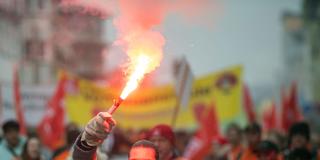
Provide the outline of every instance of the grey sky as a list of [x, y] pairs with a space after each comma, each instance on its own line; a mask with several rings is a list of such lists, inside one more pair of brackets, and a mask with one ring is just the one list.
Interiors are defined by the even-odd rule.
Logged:
[[282, 22], [281, 18], [284, 10], [301, 11], [301, 0], [222, 0], [223, 10], [215, 22], [211, 30], [199, 26], [183, 27], [187, 24], [174, 18], [172, 18], [166, 21], [164, 29], [167, 40], [167, 44], [166, 48], [168, 52], [176, 54], [185, 54], [191, 65], [196, 75], [201, 75], [207, 73], [236, 64], [243, 64], [245, 69], [245, 80], [250, 84], [256, 86], [273, 84], [277, 80], [276, 76], [281, 74], [283, 57], [282, 56]]
[[[169, 16], [166, 20], [162, 29], [166, 38], [166, 43], [164, 55], [166, 60], [171, 59], [172, 55], [186, 55], [196, 76], [203, 75], [233, 65], [242, 64], [244, 67], [244, 80], [251, 86], [268, 86], [276, 84], [275, 82], [279, 80], [283, 70], [282, 41], [282, 15], [285, 10], [301, 12], [301, 0], [221, 0], [222, 10], [215, 18], [214, 23], [210, 28], [204, 26], [187, 23], [176, 16]], [[109, 22], [108, 27], [107, 36], [109, 40], [115, 39], [115, 30]], [[113, 54], [112, 63], [119, 63], [113, 60], [120, 54]], [[168, 67], [165, 61], [162, 67]], [[160, 74], [165, 77], [166, 72]]]

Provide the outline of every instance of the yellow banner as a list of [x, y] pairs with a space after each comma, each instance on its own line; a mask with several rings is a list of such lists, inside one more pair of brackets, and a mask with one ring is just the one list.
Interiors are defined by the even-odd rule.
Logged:
[[[211, 74], [195, 80], [192, 91], [190, 102], [188, 107], [180, 107], [176, 123], [176, 128], [193, 128], [197, 126], [197, 122], [195, 121], [193, 109], [195, 105], [203, 105], [207, 106], [213, 103], [215, 104], [219, 120], [222, 125], [236, 119], [239, 122], [244, 120], [241, 108], [241, 96], [242, 90], [241, 86], [242, 82], [242, 67], [236, 66], [217, 73]], [[118, 123], [118, 126], [125, 128], [150, 128], [159, 123], [170, 124], [172, 120], [177, 101], [173, 85], [167, 85], [165, 86], [150, 88], [140, 88], [135, 91], [128, 97], [114, 114], [114, 117]], [[117, 97], [120, 92], [111, 88], [103, 87], [96, 85], [91, 82], [84, 80], [78, 80], [78, 90], [71, 94], [67, 94], [65, 101], [67, 113], [70, 120], [80, 125], [85, 125], [94, 115], [100, 111], [105, 111], [113, 104], [113, 98]]]
[[202, 105], [208, 107], [215, 106], [215, 108], [218, 118], [221, 127], [224, 128], [224, 126], [232, 121], [243, 125], [245, 122], [245, 116], [242, 110], [242, 103], [241, 99], [242, 93], [242, 68], [243, 67], [239, 66], [228, 68], [219, 72], [207, 75], [196, 80], [193, 85], [192, 93], [188, 108], [180, 108], [180, 110], [176, 126], [178, 128], [193, 128], [197, 127], [197, 125], [194, 114], [196, 106]]
[[[125, 100], [114, 114], [113, 116], [117, 121], [117, 125], [123, 128], [148, 128], [160, 123], [170, 124], [173, 116], [174, 108], [176, 103], [176, 99], [172, 85], [158, 87], [145, 89], [139, 89], [134, 92]], [[100, 87], [94, 84], [84, 80], [78, 80], [78, 93], [74, 94], [68, 94], [65, 99], [66, 109], [70, 120], [80, 125], [84, 125], [96, 114], [101, 111], [107, 111], [109, 107], [113, 104], [113, 98], [115, 98], [119, 95], [113, 93], [119, 93], [111, 88], [106, 88]]]

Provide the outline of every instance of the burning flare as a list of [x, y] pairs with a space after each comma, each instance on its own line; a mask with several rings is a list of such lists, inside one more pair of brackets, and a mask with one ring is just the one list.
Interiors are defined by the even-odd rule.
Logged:
[[149, 73], [156, 69], [159, 66], [163, 56], [163, 47], [165, 43], [165, 39], [162, 34], [158, 31], [153, 28], [157, 26], [162, 22], [164, 17], [166, 14], [166, 4], [164, 1], [142, 0], [135, 1], [131, 0], [119, 0], [120, 15], [114, 20], [114, 24], [118, 31], [118, 35], [115, 44], [121, 47], [126, 54], [128, 55], [130, 62], [128, 69], [129, 76], [126, 84], [119, 98], [108, 111], [111, 114], [117, 109], [122, 101], [126, 99], [129, 94], [138, 87], [145, 74]]
[[145, 74], [149, 73], [156, 69], [159, 66], [163, 56], [162, 51], [163, 53], [163, 47], [165, 40], [161, 33], [156, 31], [151, 30], [143, 31], [132, 30], [123, 37], [122, 41], [126, 44], [127, 48], [126, 47], [126, 52], [130, 60], [129, 64], [128, 69], [129, 74], [127, 82], [124, 89], [121, 94], [120, 98], [124, 100], [132, 91], [136, 89], [143, 78]]
[[125, 99], [130, 93], [138, 87], [140, 81], [141, 81], [145, 74], [147, 69], [150, 62], [150, 58], [146, 55], [142, 54], [138, 57], [137, 61], [137, 65], [136, 63], [134, 67], [134, 70], [129, 78], [129, 79], [125, 87], [122, 92], [120, 97], [121, 99]]
[[[123, 100], [125, 100], [130, 93], [137, 88], [139, 84], [143, 78], [145, 74], [150, 72], [156, 68], [159, 64], [161, 60], [162, 54], [158, 54], [161, 55], [156, 59], [152, 59], [153, 56], [153, 58], [158, 57], [153, 54], [146, 54], [146, 52], [142, 52], [141, 49], [135, 50], [139, 52], [132, 52], [138, 54], [131, 54], [130, 59], [131, 57], [131, 64], [129, 68], [130, 69], [132, 69], [132, 71], [127, 82], [125, 87], [122, 92], [119, 98], [115, 100], [113, 105], [109, 108], [108, 113], [113, 114], [117, 109], [119, 107]], [[157, 51], [154, 47], [154, 51]], [[155, 53], [157, 52], [153, 52], [151, 53]]]

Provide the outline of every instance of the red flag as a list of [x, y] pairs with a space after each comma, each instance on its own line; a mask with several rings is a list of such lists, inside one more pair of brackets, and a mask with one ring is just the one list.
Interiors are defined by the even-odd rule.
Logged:
[[291, 107], [294, 114], [295, 120], [295, 122], [303, 120], [303, 116], [300, 110], [299, 102], [298, 101], [298, 96], [297, 85], [294, 81], [294, 83], [292, 83], [290, 95], [288, 104], [289, 104], [290, 108]]
[[273, 129], [277, 128], [277, 115], [275, 102], [273, 101], [271, 104], [271, 106], [268, 106], [268, 108], [264, 110], [263, 115], [263, 126], [264, 130], [269, 131]]
[[20, 132], [22, 135], [26, 135], [26, 126], [24, 117], [22, 104], [21, 99], [20, 85], [19, 80], [18, 69], [19, 69], [17, 65], [15, 67], [14, 65], [13, 82], [13, 91], [14, 103], [16, 115], [17, 120], [20, 125]]
[[286, 97], [286, 96], [283, 90], [282, 93], [282, 127], [284, 131], [288, 131], [288, 130], [291, 126], [294, 123], [302, 120], [303, 118], [303, 117], [299, 109], [298, 99], [297, 90], [297, 85], [296, 83], [292, 83], [289, 97]]
[[252, 123], [256, 121], [256, 117], [255, 113], [254, 106], [250, 93], [249, 89], [247, 85], [244, 85], [243, 92], [243, 100], [244, 110], [246, 113], [248, 122]]
[[53, 150], [63, 144], [64, 138], [63, 139], [64, 131], [64, 110], [63, 101], [65, 89], [66, 76], [62, 75], [58, 83], [54, 94], [50, 100], [49, 100], [47, 105], [46, 112], [41, 122], [38, 127], [38, 132], [43, 143], [51, 149]]
[[211, 142], [207, 141], [202, 137], [201, 136], [199, 132], [198, 131], [190, 141], [187, 146], [185, 151], [183, 157], [189, 160], [196, 160], [205, 159], [206, 155], [207, 156], [210, 151], [211, 147]]
[[185, 158], [192, 160], [204, 159], [208, 154], [211, 148], [212, 142], [214, 139], [220, 137], [220, 131], [218, 119], [216, 115], [215, 109], [214, 105], [207, 107], [206, 106], [202, 104], [198, 104], [198, 105], [194, 107], [195, 116], [200, 126], [198, 130], [194, 136], [190, 141], [187, 147], [186, 148], [184, 155]]
[[285, 89], [282, 88], [281, 93], [281, 108], [282, 106], [281, 111], [281, 126], [282, 130], [286, 132], [288, 130], [289, 126], [287, 120], [288, 119], [287, 116], [287, 111], [289, 110], [288, 99], [287, 95], [286, 94]]
[[[3, 104], [2, 91], [2, 85], [0, 82], [0, 117], [4, 116], [3, 115]], [[2, 118], [0, 118], [0, 123], [2, 123]]]

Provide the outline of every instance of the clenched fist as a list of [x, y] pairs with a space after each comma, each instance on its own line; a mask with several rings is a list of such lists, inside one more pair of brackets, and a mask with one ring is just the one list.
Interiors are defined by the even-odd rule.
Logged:
[[93, 146], [97, 146], [102, 143], [105, 138], [107, 138], [108, 135], [111, 131], [114, 126], [115, 126], [116, 122], [109, 113], [105, 112], [99, 112], [95, 117], [91, 119], [85, 127], [84, 132], [83, 132], [81, 137], [81, 141], [85, 141], [88, 145]]

